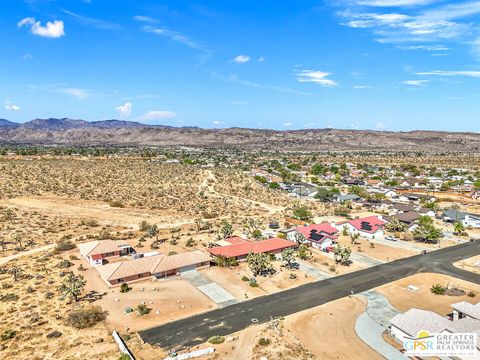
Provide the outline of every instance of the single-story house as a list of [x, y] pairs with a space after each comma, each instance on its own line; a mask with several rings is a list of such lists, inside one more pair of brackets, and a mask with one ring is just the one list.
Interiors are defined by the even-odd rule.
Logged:
[[341, 181], [343, 183], [346, 185], [352, 186], [355, 185], [355, 186], [364, 185], [364, 181], [358, 178], [342, 178]]
[[349, 201], [356, 202], [361, 200], [361, 197], [355, 194], [348, 194], [344, 195], [338, 195], [334, 197], [334, 201], [339, 203]]
[[411, 193], [407, 192], [404, 192], [398, 195], [398, 199], [401, 201], [412, 201], [418, 204], [420, 201], [422, 199], [427, 202], [431, 203], [436, 201], [436, 197], [424, 194]]
[[166, 278], [180, 274], [183, 272], [204, 268], [210, 266], [211, 256], [200, 251], [194, 251], [169, 256], [162, 254], [156, 256], [144, 257], [128, 261], [122, 261], [111, 263], [96, 268], [102, 278], [110, 287], [130, 282], [144, 279], [152, 276], [158, 279]]
[[392, 209], [394, 213], [402, 213], [414, 211], [417, 211], [419, 207], [417, 204], [411, 203], [406, 203], [408, 204], [402, 203], [393, 203], [392, 205]]
[[279, 238], [274, 238], [258, 241], [254, 241], [235, 237], [221, 240], [215, 244], [218, 245], [208, 249], [208, 252], [214, 256], [221, 256], [229, 258], [236, 258], [237, 260], [241, 260], [245, 259], [249, 253], [259, 254], [260, 253], [266, 253], [279, 254], [285, 249], [294, 247], [297, 245], [287, 240]]
[[80, 249], [80, 254], [88, 261], [90, 265], [102, 265], [107, 258], [112, 258], [116, 257], [125, 256], [135, 253], [135, 250], [129, 245], [122, 241], [114, 240], [99, 240], [79, 244], [76, 246]]
[[435, 217], [436, 213], [431, 209], [422, 207], [417, 211], [423, 216]]
[[374, 194], [381, 194], [385, 196], [387, 198], [392, 198], [397, 196], [397, 194], [395, 190], [386, 188], [379, 188], [371, 187], [373, 188], [368, 188], [367, 191]]
[[417, 226], [415, 222], [419, 219], [421, 215], [417, 212], [411, 211], [407, 212], [404, 212], [392, 215], [393, 216], [384, 216], [383, 219], [389, 223], [393, 220], [391, 219], [396, 219], [402, 223], [406, 224], [407, 225], [409, 230], [413, 230], [412, 229]]
[[[398, 314], [390, 320], [389, 330], [391, 335], [401, 342], [407, 339], [416, 338], [420, 331], [427, 331], [430, 333], [474, 333], [477, 337], [477, 354], [475, 358], [480, 357], [480, 302], [474, 305], [464, 301], [451, 305], [453, 312], [451, 316], [441, 316], [434, 312], [430, 311], [413, 308], [402, 314]], [[463, 359], [460, 355], [458, 358]]]
[[293, 231], [287, 233], [287, 239], [294, 242], [298, 242], [301, 238], [300, 242], [316, 248], [321, 250], [325, 250], [328, 248], [333, 246], [336, 242], [338, 230], [335, 227], [328, 223], [323, 223], [319, 224], [314, 224], [307, 226], [300, 226], [293, 229]]
[[371, 217], [360, 218], [343, 222], [336, 223], [337, 230], [342, 231], [346, 227], [349, 234], [352, 235], [359, 234], [359, 235], [369, 239], [373, 239], [376, 237], [382, 237], [384, 234], [383, 227], [386, 223], [381, 216], [369, 216]]
[[451, 222], [461, 222], [465, 227], [480, 228], [480, 215], [477, 215], [459, 211], [457, 210], [448, 210], [444, 211], [443, 216], [444, 221]]

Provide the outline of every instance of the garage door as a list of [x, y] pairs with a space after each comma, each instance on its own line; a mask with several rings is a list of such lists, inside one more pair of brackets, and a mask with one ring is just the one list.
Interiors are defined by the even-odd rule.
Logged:
[[185, 272], [188, 271], [196, 270], [196, 265], [190, 265], [188, 266], [182, 267], [178, 270], [181, 272]]

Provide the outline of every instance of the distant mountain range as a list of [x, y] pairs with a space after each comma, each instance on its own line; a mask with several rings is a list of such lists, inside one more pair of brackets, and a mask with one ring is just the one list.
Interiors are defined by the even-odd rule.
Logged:
[[91, 122], [83, 120], [66, 118], [56, 119], [58, 118], [49, 118], [47, 119], [36, 119], [23, 123], [16, 123], [4, 119], [0, 119], [0, 129], [5, 128], [23, 128], [41, 130], [45, 131], [50, 130], [63, 130], [83, 128], [102, 128], [104, 129], [115, 128], [169, 128], [169, 126], [159, 125], [150, 125], [132, 121], [118, 120], [113, 119], [111, 120], [93, 121]]
[[284, 131], [241, 128], [213, 129], [204, 129], [196, 127], [175, 127], [160, 125], [149, 125], [131, 121], [113, 120], [95, 121], [91, 122], [66, 118], [58, 119], [51, 118], [47, 119], [35, 119], [25, 123], [16, 123], [0, 118], [0, 144], [23, 144], [81, 146], [113, 145], [118, 146], [175, 146], [180, 145], [189, 146], [267, 150], [304, 151], [308, 152], [323, 151], [378, 151], [413, 152], [417, 151], [438, 153], [451, 152], [480, 153], [480, 133], [461, 132], [419, 131], [401, 132], [361, 130], [322, 129], [288, 130]]

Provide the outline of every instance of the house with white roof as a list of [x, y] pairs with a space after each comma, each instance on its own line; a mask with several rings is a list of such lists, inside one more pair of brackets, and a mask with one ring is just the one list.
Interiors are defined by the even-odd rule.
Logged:
[[80, 253], [89, 263], [89, 264], [94, 266], [98, 265], [102, 265], [108, 258], [112, 258], [116, 257], [125, 256], [135, 253], [135, 250], [129, 245], [124, 242], [116, 240], [99, 240], [79, 244], [76, 246], [80, 249]]
[[[474, 333], [477, 337], [477, 356], [474, 358], [480, 358], [480, 302], [476, 304], [472, 304], [464, 301], [450, 305], [453, 311], [451, 316], [442, 316], [434, 312], [420, 309], [413, 308], [402, 314], [398, 314], [390, 320], [389, 330], [391, 335], [399, 341], [403, 343], [407, 339], [415, 338], [420, 331], [427, 331], [430, 333]], [[462, 359], [462, 357], [457, 358]]]

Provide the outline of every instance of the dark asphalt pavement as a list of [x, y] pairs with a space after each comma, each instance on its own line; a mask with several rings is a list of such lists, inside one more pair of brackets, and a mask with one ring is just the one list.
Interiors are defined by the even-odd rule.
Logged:
[[424, 255], [418, 255], [383, 264], [347, 274], [311, 283], [288, 290], [246, 301], [148, 329], [140, 332], [141, 338], [148, 343], [158, 345], [165, 349], [193, 346], [207, 341], [209, 337], [216, 335], [227, 335], [245, 328], [253, 323], [264, 323], [273, 318], [287, 315], [318, 306], [331, 301], [380, 286], [414, 274], [425, 272], [441, 273], [475, 283], [480, 284], [480, 275], [459, 269], [453, 266], [454, 262], [480, 254], [480, 241], [474, 241], [430, 252]]

